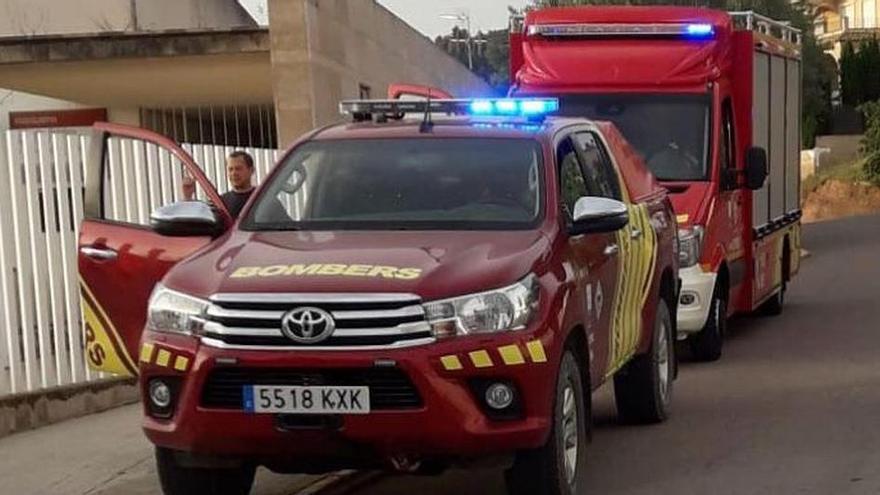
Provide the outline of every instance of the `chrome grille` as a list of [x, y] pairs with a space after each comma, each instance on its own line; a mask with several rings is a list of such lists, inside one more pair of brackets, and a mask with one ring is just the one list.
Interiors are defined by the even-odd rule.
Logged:
[[[299, 349], [395, 348], [427, 344], [434, 340], [419, 297], [411, 294], [336, 294], [328, 293], [308, 294], [286, 293], [241, 293], [237, 294], [218, 294], [212, 297], [206, 316], [202, 340], [207, 345], [228, 348]], [[283, 314], [300, 307], [315, 307], [331, 313], [337, 328], [327, 340], [313, 345], [299, 344], [286, 337], [280, 328]]]

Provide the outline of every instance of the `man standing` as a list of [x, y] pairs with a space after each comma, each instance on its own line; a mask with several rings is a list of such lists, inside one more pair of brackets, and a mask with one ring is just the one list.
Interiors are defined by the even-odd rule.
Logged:
[[[253, 157], [249, 153], [242, 151], [236, 151], [227, 156], [226, 171], [231, 190], [221, 195], [222, 200], [227, 209], [234, 219], [238, 217], [242, 209], [256, 188], [253, 183], [254, 167]], [[182, 192], [185, 200], [192, 200], [195, 195], [195, 180], [185, 173], [182, 184]], [[277, 208], [283, 209], [279, 203]]]

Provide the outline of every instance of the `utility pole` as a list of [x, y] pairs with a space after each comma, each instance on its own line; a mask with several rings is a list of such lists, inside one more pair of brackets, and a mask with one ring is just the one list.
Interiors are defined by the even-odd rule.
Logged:
[[475, 43], [480, 44], [486, 43], [486, 40], [480, 40], [476, 39], [472, 36], [470, 15], [466, 13], [461, 13], [457, 14], [444, 14], [440, 16], [441, 18], [465, 23], [465, 27], [467, 36], [464, 40], [455, 38], [449, 40], [454, 43], [465, 43], [468, 57], [468, 66], [470, 70], [473, 70], [473, 49], [472, 45]]

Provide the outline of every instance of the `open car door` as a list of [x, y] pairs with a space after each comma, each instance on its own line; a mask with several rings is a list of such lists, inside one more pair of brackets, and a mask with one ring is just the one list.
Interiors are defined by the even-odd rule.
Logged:
[[[78, 258], [87, 358], [90, 367], [95, 370], [133, 376], [137, 374], [137, 350], [145, 323], [148, 300], [155, 285], [173, 265], [212, 240], [210, 236], [188, 237], [168, 237], [157, 234], [145, 220], [151, 197], [155, 205], [158, 196], [171, 203], [177, 192], [168, 188], [169, 174], [185, 170], [201, 187], [206, 199], [214, 205], [218, 222], [224, 231], [231, 225], [232, 219], [216, 190], [190, 155], [170, 139], [147, 130], [115, 124], [99, 123], [94, 126], [91, 146], [86, 163], [86, 186], [84, 196], [84, 217], [80, 227]], [[139, 149], [144, 157], [163, 155], [171, 160], [154, 161], [132, 158]], [[158, 166], [165, 167], [163, 174], [165, 194], [156, 195], [155, 188], [163, 186], [158, 180]], [[132, 206], [138, 212], [132, 215]]]

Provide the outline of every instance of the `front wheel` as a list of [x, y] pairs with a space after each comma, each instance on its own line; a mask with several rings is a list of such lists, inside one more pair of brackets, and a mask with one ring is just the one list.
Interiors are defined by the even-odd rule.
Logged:
[[589, 407], [589, 400], [585, 399], [583, 382], [579, 364], [573, 353], [567, 351], [563, 356], [557, 380], [556, 393], [553, 411], [553, 426], [546, 444], [541, 448], [518, 453], [513, 466], [504, 473], [509, 495], [577, 495], [583, 483], [582, 478], [585, 467], [590, 416]]
[[238, 468], [200, 468], [184, 466], [180, 464], [176, 458], [174, 451], [157, 447], [155, 453], [159, 478], [163, 493], [167, 495], [246, 495], [250, 492], [255, 476], [255, 468], [251, 466], [245, 466]]
[[696, 361], [709, 362], [719, 360], [722, 354], [724, 336], [726, 332], [727, 318], [727, 302], [724, 296], [725, 288], [719, 285], [715, 287], [706, 323], [701, 331], [688, 339], [693, 357]]
[[652, 337], [652, 344], [649, 352], [635, 357], [620, 371], [614, 376], [615, 399], [619, 416], [624, 422], [637, 423], [654, 423], [663, 421], [668, 417], [671, 400], [675, 361], [671, 314], [665, 301], [661, 299], [658, 303]]

